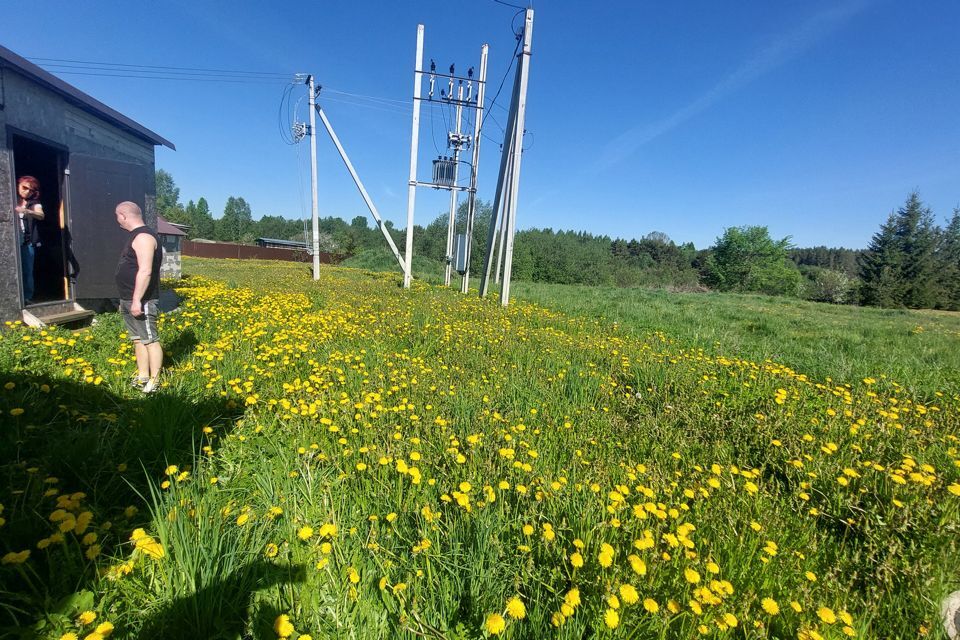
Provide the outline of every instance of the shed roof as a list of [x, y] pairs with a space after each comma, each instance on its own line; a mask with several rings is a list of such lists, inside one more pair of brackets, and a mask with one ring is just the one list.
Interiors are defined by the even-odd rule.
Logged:
[[184, 236], [188, 235], [178, 226], [186, 226], [184, 225], [178, 225], [176, 226], [168, 221], [164, 218], [158, 215], [157, 218], [157, 233], [167, 235]]
[[260, 237], [255, 240], [259, 243], [272, 244], [297, 248], [306, 248], [307, 246], [306, 242], [284, 240], [282, 239]]
[[59, 94], [73, 104], [96, 116], [108, 121], [134, 135], [155, 145], [162, 145], [176, 151], [175, 145], [157, 134], [46, 71], [10, 50], [0, 45], [0, 67], [9, 68]]

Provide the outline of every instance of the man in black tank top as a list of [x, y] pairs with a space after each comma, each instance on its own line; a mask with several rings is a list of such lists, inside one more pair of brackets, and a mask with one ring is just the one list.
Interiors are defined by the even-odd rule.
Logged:
[[121, 253], [116, 272], [116, 278], [120, 299], [120, 310], [127, 329], [128, 336], [134, 343], [138, 372], [134, 385], [145, 393], [152, 393], [157, 387], [163, 356], [157, 329], [157, 321], [159, 298], [159, 282], [162, 254], [159, 239], [151, 228], [145, 225], [140, 207], [132, 202], [122, 202], [115, 208], [117, 223], [130, 234], [128, 241]]

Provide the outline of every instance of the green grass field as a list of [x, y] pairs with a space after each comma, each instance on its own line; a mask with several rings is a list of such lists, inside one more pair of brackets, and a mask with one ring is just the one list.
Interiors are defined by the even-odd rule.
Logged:
[[937, 614], [941, 598], [960, 587], [960, 315], [881, 311], [759, 297], [515, 284], [511, 307], [419, 282], [405, 292], [397, 274], [328, 267], [316, 284], [303, 264], [187, 259], [180, 311], [162, 317], [161, 329], [168, 365], [160, 392], [144, 397], [129, 386], [133, 355], [116, 314], [104, 314], [90, 329], [33, 331], [14, 326], [0, 334], [0, 636], [31, 638], [502, 638], [748, 638], [945, 637]]

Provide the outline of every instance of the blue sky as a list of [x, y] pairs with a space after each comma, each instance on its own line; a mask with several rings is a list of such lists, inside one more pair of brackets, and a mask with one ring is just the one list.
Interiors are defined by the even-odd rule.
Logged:
[[[727, 226], [766, 224], [774, 237], [792, 236], [795, 245], [864, 247], [884, 219], [916, 188], [941, 222], [960, 201], [960, 39], [960, 2], [937, 0], [914, 3], [880, 0], [752, 2], [594, 3], [566, 1], [537, 1], [517, 227], [572, 229], [630, 239], [658, 229], [677, 241], [708, 247]], [[481, 43], [490, 44], [489, 98], [503, 77], [515, 45], [510, 23], [516, 10], [490, 0], [363, 3], [338, 1], [297, 4], [176, 0], [167, 2], [33, 2], [31, 27], [5, 29], [0, 42], [24, 57], [277, 73], [313, 72], [326, 91], [320, 100], [382, 215], [405, 226], [416, 24], [425, 24], [425, 59], [435, 58], [440, 69], [478, 65]], [[173, 174], [184, 202], [204, 196], [218, 217], [228, 196], [244, 196], [257, 216], [269, 214], [309, 218], [309, 147], [284, 144], [277, 126], [284, 81], [231, 83], [74, 75], [45, 61], [42, 66], [175, 143], [178, 150], [157, 149], [157, 166]], [[320, 215], [350, 218], [368, 212], [323, 130], [318, 138]], [[492, 200], [506, 110], [495, 105], [485, 127], [479, 181], [480, 197]], [[424, 107], [420, 143], [420, 179], [427, 179], [431, 159], [445, 150], [446, 115], [441, 107]], [[425, 224], [447, 209], [448, 193], [418, 189], [416, 223]], [[3, 1], [3, 15], [17, 15], [24, 5]], [[507, 107], [513, 71], [497, 102]], [[305, 99], [298, 110], [300, 120], [308, 119]], [[297, 86], [293, 103], [307, 92]]]

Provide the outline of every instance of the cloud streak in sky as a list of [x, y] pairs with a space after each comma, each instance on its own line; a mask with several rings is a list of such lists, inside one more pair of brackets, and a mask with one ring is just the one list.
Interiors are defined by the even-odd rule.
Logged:
[[598, 174], [629, 157], [645, 144], [669, 132], [709, 108], [716, 103], [771, 71], [798, 57], [817, 43], [839, 29], [867, 7], [868, 0], [850, 0], [832, 7], [813, 16], [796, 28], [775, 38], [772, 43], [759, 51], [703, 94], [667, 117], [657, 122], [644, 124], [628, 129], [607, 143], [591, 169], [591, 173]]

